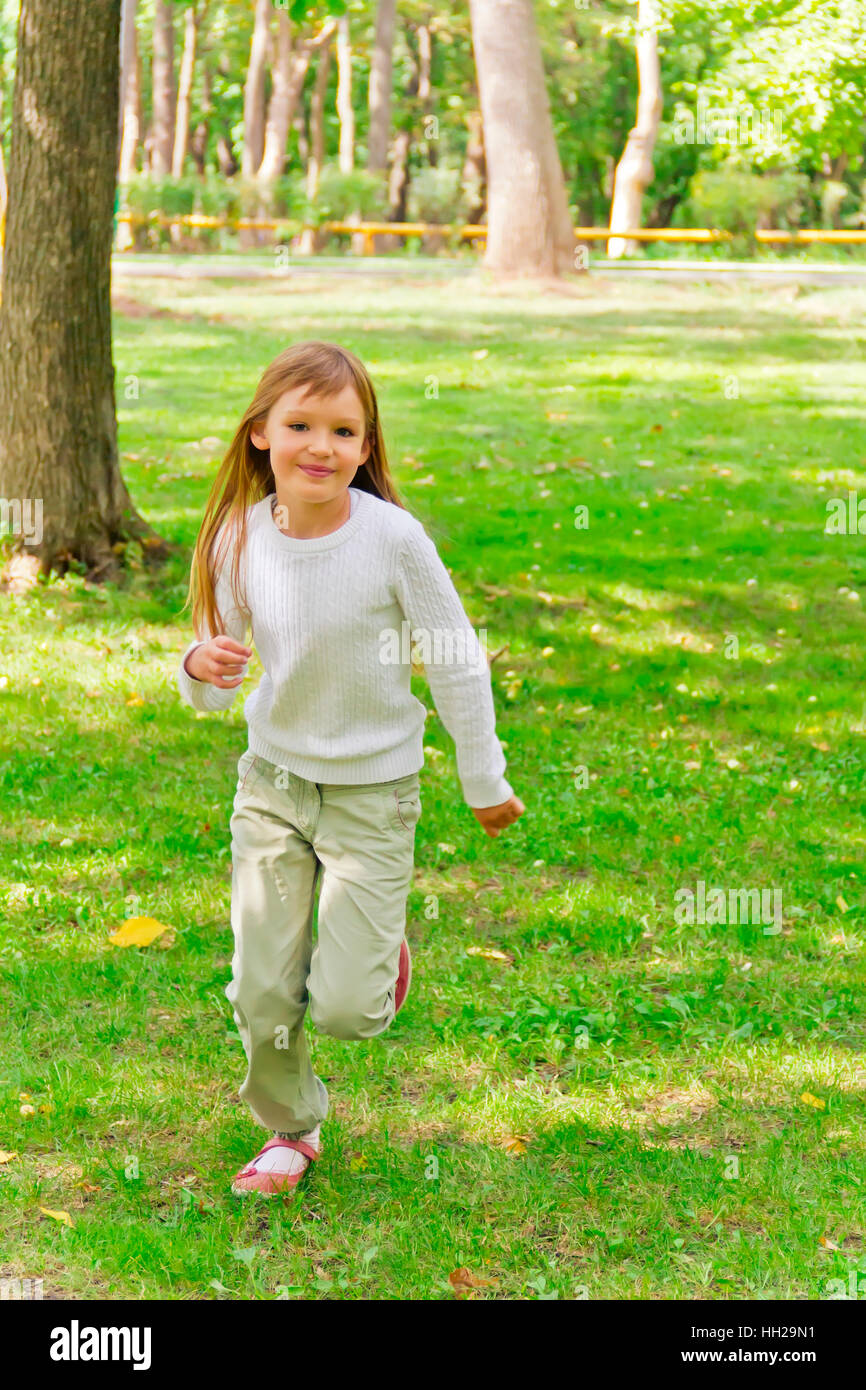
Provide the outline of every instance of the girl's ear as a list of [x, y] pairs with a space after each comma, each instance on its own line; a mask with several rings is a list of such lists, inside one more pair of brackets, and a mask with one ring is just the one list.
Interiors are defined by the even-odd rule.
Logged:
[[264, 425], [265, 421], [261, 420], [253, 423], [250, 430], [250, 437], [254, 445], [260, 449], [265, 450], [269, 450], [269, 442], [259, 426]]

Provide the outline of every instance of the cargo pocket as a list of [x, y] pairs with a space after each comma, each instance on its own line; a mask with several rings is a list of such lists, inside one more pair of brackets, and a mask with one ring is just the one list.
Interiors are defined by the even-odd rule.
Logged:
[[396, 787], [392, 789], [392, 798], [389, 809], [390, 810], [389, 821], [391, 828], [401, 834], [412, 836], [422, 813], [422, 804], [417, 787], [410, 784], [405, 787]]

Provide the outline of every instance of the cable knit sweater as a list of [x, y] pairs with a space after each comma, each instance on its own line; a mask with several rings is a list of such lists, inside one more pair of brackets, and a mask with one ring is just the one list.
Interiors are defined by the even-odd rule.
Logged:
[[[247, 510], [247, 541], [240, 565], [240, 594], [237, 600], [230, 587], [231, 549], [227, 551], [216, 579], [216, 596], [227, 634], [247, 646], [249, 628], [265, 674], [244, 702], [251, 751], [301, 777], [318, 783], [363, 784], [395, 780], [423, 767], [424, 704], [411, 693], [410, 635], [417, 643], [437, 712], [455, 744], [458, 774], [466, 804], [479, 809], [504, 803], [513, 793], [504, 776], [506, 761], [495, 730], [495, 716], [488, 662], [447, 571], [422, 524], [407, 511], [358, 488], [350, 487], [351, 516], [338, 530], [319, 538], [293, 538], [281, 533], [272, 511], [273, 493]], [[183, 700], [199, 711], [228, 709], [241, 687], [223, 689], [192, 678], [183, 665], [199, 639], [186, 648], [176, 678]]]

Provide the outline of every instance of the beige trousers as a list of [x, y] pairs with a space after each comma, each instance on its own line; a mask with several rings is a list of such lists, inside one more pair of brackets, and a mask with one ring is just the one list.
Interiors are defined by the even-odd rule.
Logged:
[[241, 758], [231, 821], [232, 874], [231, 918], [234, 940], [232, 979], [226, 988], [249, 1066], [239, 1092], [261, 1125], [296, 1138], [327, 1118], [328, 1092], [312, 1066], [303, 1025], [308, 1002], [313, 1027], [340, 1039], [369, 1039], [386, 1030], [394, 1018], [394, 990], [406, 920], [406, 904], [413, 877], [415, 828], [421, 813], [418, 772], [387, 783], [356, 785], [312, 783], [247, 751]]

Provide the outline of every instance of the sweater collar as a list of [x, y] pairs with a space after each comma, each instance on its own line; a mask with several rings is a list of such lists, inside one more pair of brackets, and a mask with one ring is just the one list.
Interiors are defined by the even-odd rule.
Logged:
[[270, 493], [260, 504], [263, 511], [263, 529], [276, 547], [290, 553], [307, 554], [331, 549], [342, 544], [353, 536], [363, 523], [363, 515], [366, 509], [367, 495], [362, 490], [349, 486], [348, 491], [350, 495], [351, 513], [349, 519], [336, 530], [321, 537], [299, 538], [286, 536], [277, 525], [272, 509], [276, 493]]

